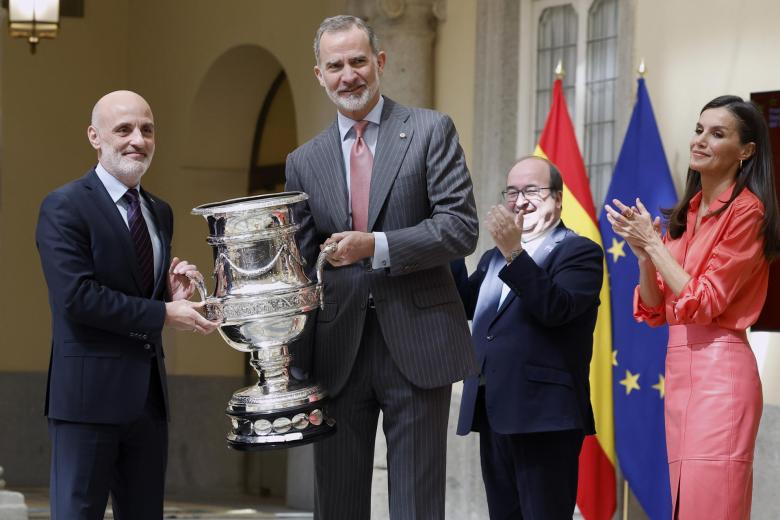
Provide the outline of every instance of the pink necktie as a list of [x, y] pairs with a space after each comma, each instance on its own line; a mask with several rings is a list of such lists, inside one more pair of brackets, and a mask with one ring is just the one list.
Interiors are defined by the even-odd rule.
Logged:
[[373, 161], [373, 157], [369, 147], [363, 138], [363, 134], [369, 122], [364, 120], [353, 125], [356, 135], [350, 154], [350, 179], [352, 222], [352, 229], [358, 231], [367, 231], [369, 191]]

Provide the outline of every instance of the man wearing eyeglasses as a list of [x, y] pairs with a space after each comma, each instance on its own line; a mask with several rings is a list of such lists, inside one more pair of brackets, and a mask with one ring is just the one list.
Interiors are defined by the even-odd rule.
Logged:
[[467, 313], [472, 322], [472, 337], [481, 374], [465, 379], [457, 434], [480, 431], [480, 450], [483, 476], [491, 519], [555, 520], [572, 518], [577, 494], [578, 458], [584, 436], [595, 433], [588, 378], [603, 269], [603, 252], [598, 245], [568, 229], [561, 220], [563, 183], [558, 169], [546, 159], [532, 156], [521, 158], [508, 173], [503, 205], [494, 206], [487, 215], [486, 226], [497, 246], [483, 255], [475, 272], [468, 278], [463, 263], [452, 266]]

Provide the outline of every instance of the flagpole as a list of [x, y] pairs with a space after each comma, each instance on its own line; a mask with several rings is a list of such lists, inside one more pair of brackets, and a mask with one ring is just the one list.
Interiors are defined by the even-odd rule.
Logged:
[[[628, 514], [629, 506], [629, 498], [630, 494], [628, 481], [624, 477], [623, 486], [623, 503], [622, 520], [628, 520], [629, 516]], [[637, 69], [637, 72], [640, 78], [644, 78], [646, 72], [646, 68], [644, 58], [641, 58], [640, 62]]]
[[628, 520], [628, 506], [629, 492], [629, 488], [628, 481], [624, 479], [624, 483], [623, 504], [623, 511], [622, 520]]

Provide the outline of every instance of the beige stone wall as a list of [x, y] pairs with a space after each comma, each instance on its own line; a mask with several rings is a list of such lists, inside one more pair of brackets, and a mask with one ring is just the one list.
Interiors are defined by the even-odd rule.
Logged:
[[452, 118], [458, 131], [469, 168], [473, 164], [471, 160], [473, 143], [474, 113], [474, 88], [479, 82], [475, 76], [476, 14], [476, 0], [448, 0], [446, 8], [446, 19], [439, 24], [435, 47], [434, 105], [436, 110], [449, 114]]
[[699, 111], [706, 102], [721, 94], [733, 94], [748, 98], [751, 92], [755, 92], [780, 89], [780, 68], [776, 66], [776, 51], [780, 46], [780, 33], [777, 29], [777, 22], [780, 18], [780, 3], [773, 0], [757, 0], [737, 2], [730, 0], [700, 0], [681, 2], [673, 0], [658, 0], [651, 2], [637, 2], [635, 51], [637, 59], [644, 57], [648, 68], [647, 81], [670, 167], [680, 182], [687, 169], [689, 139], [693, 132]]
[[116, 0], [108, 2], [91, 2], [88, 16], [83, 19], [64, 19], [58, 40], [41, 42], [36, 55], [31, 55], [26, 42], [9, 40], [4, 26], [2, 36], [5, 40], [1, 76], [3, 141], [2, 174], [0, 181], [0, 268], [4, 296], [0, 305], [0, 327], [3, 332], [0, 370], [45, 370], [49, 360], [50, 323], [47, 296], [34, 241], [34, 232], [40, 200], [52, 189], [84, 173], [96, 159], [86, 137], [92, 106], [101, 94], [128, 85], [128, 0]]

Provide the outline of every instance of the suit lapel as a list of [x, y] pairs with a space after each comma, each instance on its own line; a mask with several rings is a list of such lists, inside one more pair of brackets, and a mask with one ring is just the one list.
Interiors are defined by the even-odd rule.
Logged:
[[473, 323], [473, 330], [476, 335], [489, 330], [496, 318], [499, 299], [502, 285], [502, 281], [498, 277], [498, 273], [500, 269], [500, 262], [504, 260], [498, 249], [494, 248], [488, 256], [486, 264], [480, 267], [485, 269], [483, 278], [477, 295], [477, 299], [475, 307]]
[[93, 169], [86, 175], [85, 184], [86, 188], [90, 191], [90, 198], [114, 231], [113, 235], [116, 240], [120, 242], [123, 254], [119, 255], [127, 260], [129, 268], [136, 285], [139, 294], [142, 294], [142, 289], [143, 285], [138, 261], [128, 228], [117, 209], [116, 205], [110, 196], [97, 175]]
[[374, 226], [399, 170], [413, 136], [413, 129], [409, 121], [410, 113], [408, 109], [385, 97], [374, 160], [370, 186], [368, 220], [367, 228], [370, 233]]
[[310, 165], [319, 185], [321, 192], [327, 194], [326, 199], [329, 210], [329, 214], [337, 231], [350, 229], [349, 220], [348, 196], [346, 181], [346, 173], [337, 119], [321, 137], [317, 143], [321, 154], [311, 154], [310, 161], [315, 157], [317, 161]]
[[[539, 267], [545, 268], [549, 262], [551, 252], [560, 242], [566, 235], [568, 229], [560, 222], [552, 233], [541, 245], [534, 253], [532, 257]], [[501, 315], [517, 296], [515, 292], [510, 290], [506, 297], [499, 308], [493, 322], [501, 316]]]

